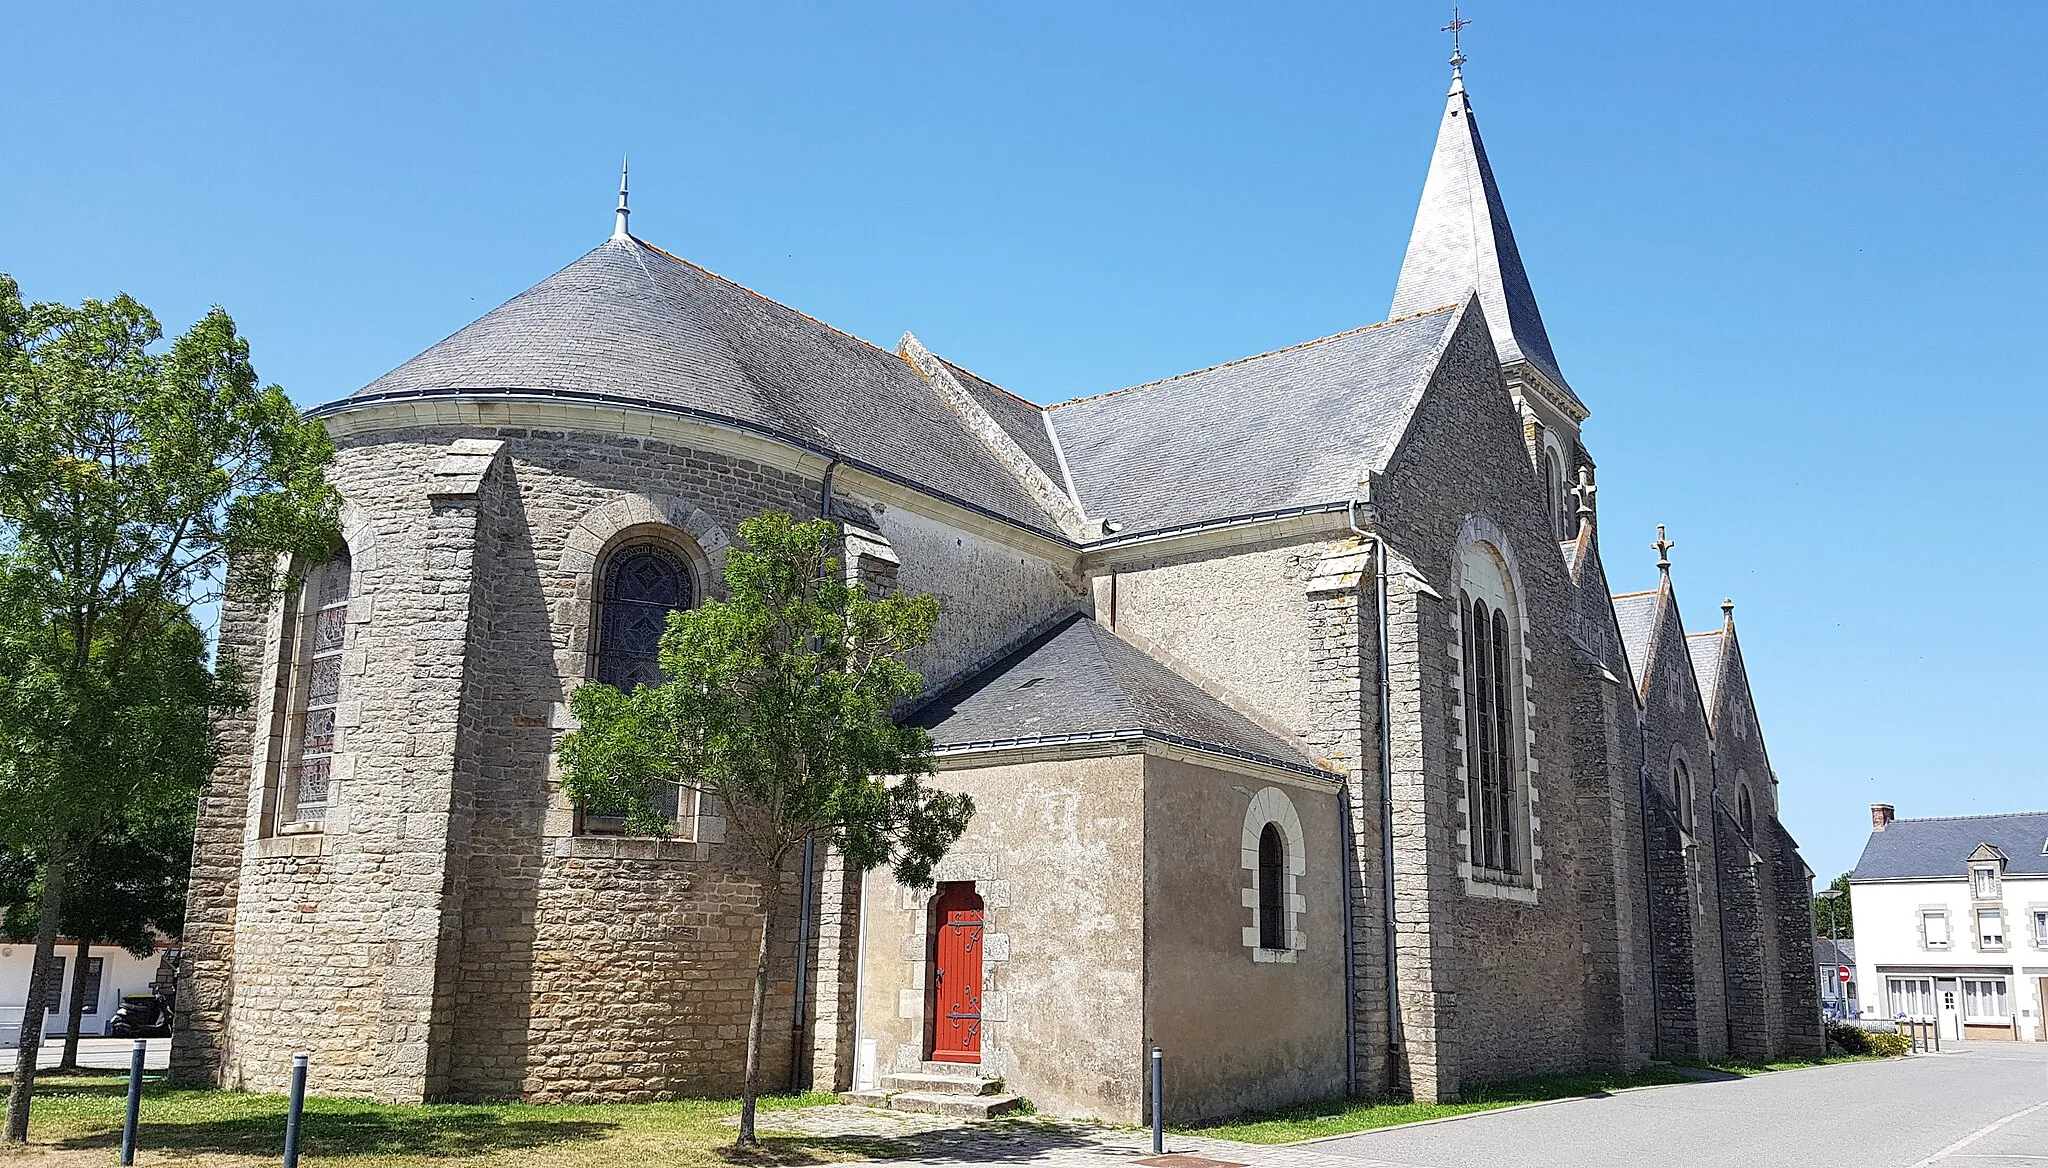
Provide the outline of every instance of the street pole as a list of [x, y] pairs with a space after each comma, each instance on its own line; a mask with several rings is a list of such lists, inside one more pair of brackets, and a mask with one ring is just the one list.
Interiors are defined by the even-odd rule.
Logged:
[[1152, 1150], [1155, 1155], [1163, 1154], [1163, 1052], [1156, 1044], [1151, 1051], [1152, 1117]]
[[283, 1163], [285, 1168], [297, 1168], [299, 1160], [300, 1132], [301, 1127], [309, 1057], [308, 1053], [298, 1053], [293, 1056], [293, 1065], [286, 1127]]

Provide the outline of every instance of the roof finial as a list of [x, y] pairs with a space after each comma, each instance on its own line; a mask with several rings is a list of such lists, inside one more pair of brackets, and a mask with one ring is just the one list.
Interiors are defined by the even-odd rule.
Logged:
[[628, 223], [630, 212], [628, 204], [628, 176], [627, 159], [622, 155], [621, 182], [613, 238], [630, 238]]
[[1452, 21], [1439, 30], [1451, 33], [1453, 40], [1453, 53], [1449, 60], [1453, 70], [1452, 93], [1463, 91], [1461, 69], [1466, 60], [1461, 51], [1461, 29], [1472, 22], [1461, 18], [1459, 8], [1454, 5]]
[[1671, 565], [1669, 554], [1670, 549], [1675, 547], [1675, 542], [1667, 539], [1665, 524], [1657, 525], [1658, 539], [1650, 546], [1659, 553], [1657, 565], [1661, 572], [1668, 576]]
[[1582, 464], [1578, 470], [1576, 484], [1567, 491], [1576, 501], [1576, 512], [1583, 522], [1590, 521], [1595, 515], [1593, 503], [1597, 488], [1592, 479], [1590, 467]]
[[1724, 598], [1721, 604], [1725, 623], [1732, 624], [1734, 607], [1735, 607], [1732, 598]]

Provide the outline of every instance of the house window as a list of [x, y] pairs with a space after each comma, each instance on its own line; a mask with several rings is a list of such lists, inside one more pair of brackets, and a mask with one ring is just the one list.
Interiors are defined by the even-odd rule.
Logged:
[[1682, 759], [1674, 762], [1670, 783], [1670, 792], [1676, 816], [1682, 829], [1688, 834], [1692, 834], [1694, 827], [1693, 802], [1693, 788], [1688, 769]]
[[1992, 867], [1981, 867], [1973, 869], [1973, 898], [1980, 900], [1994, 900], [2000, 898], [2000, 888], [1997, 870]]
[[2034, 943], [2037, 947], [2048, 948], [2048, 910], [2038, 909], [2032, 912]]
[[1895, 978], [1888, 978], [1887, 987], [1892, 1015], [1919, 1018], [1931, 1016], [1934, 1012], [1931, 980], [1923, 978]]
[[1285, 910], [1285, 845], [1278, 824], [1267, 823], [1261, 831], [1258, 862], [1259, 900], [1258, 904], [1260, 947], [1269, 950], [1283, 950], [1291, 947], [1288, 943]]
[[292, 650], [296, 661], [292, 685], [291, 755], [286, 775], [282, 821], [288, 823], [320, 824], [335, 798], [333, 764], [338, 742], [337, 710], [342, 680], [342, 653], [345, 643], [352, 583], [352, 562], [345, 546], [308, 575], [303, 585]]
[[1974, 1022], [2008, 1023], [2010, 1019], [2006, 982], [2004, 978], [1974, 979], [1962, 979], [1964, 1020]]
[[1925, 910], [1921, 914], [1923, 939], [1926, 949], [1945, 949], [1949, 947], [1949, 935], [1947, 914], [1945, 910]]
[[594, 677], [625, 691], [644, 684], [659, 684], [663, 676], [657, 655], [669, 613], [694, 606], [695, 591], [689, 568], [678, 554], [659, 544], [641, 543], [621, 548], [608, 559], [602, 575]]
[[53, 955], [49, 960], [46, 984], [45, 1007], [47, 1013], [55, 1014], [61, 1009], [63, 1000], [64, 977], [67, 966], [67, 958], [60, 955]]
[[1745, 838], [1753, 838], [1754, 818], [1753, 800], [1747, 784], [1738, 788], [1738, 819], [1741, 831]]
[[1988, 908], [1977, 910], [1977, 919], [1980, 948], [1990, 950], [2005, 949], [2005, 942], [2003, 923], [2003, 913], [2001, 909]]
[[100, 994], [104, 959], [100, 957], [88, 957], [84, 974], [84, 993], [83, 1014], [92, 1015], [97, 1014], [97, 1005]]

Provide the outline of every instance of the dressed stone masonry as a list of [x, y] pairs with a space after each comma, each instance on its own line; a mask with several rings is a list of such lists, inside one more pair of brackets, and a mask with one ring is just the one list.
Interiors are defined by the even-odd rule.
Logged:
[[[254, 707], [223, 727], [230, 751], [202, 797], [173, 1070], [182, 1079], [280, 1090], [294, 1049], [311, 1048], [314, 1091], [388, 1099], [648, 1100], [738, 1090], [758, 924], [769, 897], [789, 924], [773, 941], [763, 1080], [916, 1100], [1028, 1097], [1042, 1112], [1132, 1122], [1143, 1115], [1145, 1050], [1166, 1046], [1168, 1118], [1180, 1120], [1353, 1093], [1444, 1100], [1484, 1080], [1678, 1057], [1819, 1050], [1806, 868], [1784, 828], [1733, 621], [1687, 636], [1662, 539], [1656, 588], [1612, 597], [1601, 556], [1587, 415], [1552, 351], [1460, 78], [1452, 87], [1389, 321], [1157, 382], [1044, 407], [1009, 393], [905, 336], [893, 353], [843, 334], [637, 239], [623, 228], [588, 254], [354, 395], [317, 410], [335, 439], [347, 545], [311, 571], [347, 600], [345, 629], [296, 600], [223, 612], [221, 652], [257, 681]], [[939, 597], [938, 636], [915, 658], [929, 693], [907, 716], [933, 733], [940, 786], [973, 794], [979, 811], [928, 891], [908, 889], [818, 847], [764, 888], [734, 856], [716, 803], [678, 790], [667, 837], [634, 839], [565, 799], [555, 761], [573, 688], [597, 677], [644, 676], [665, 610], [724, 594], [724, 561], [742, 521], [769, 508], [834, 520], [850, 580]]]

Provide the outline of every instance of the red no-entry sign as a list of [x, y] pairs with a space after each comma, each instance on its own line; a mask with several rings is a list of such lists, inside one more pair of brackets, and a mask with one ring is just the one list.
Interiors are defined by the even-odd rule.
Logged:
[[1838, 967], [1838, 978], [1841, 982], [1846, 983], [1850, 981], [1852, 976], [1850, 967], [1843, 965]]

